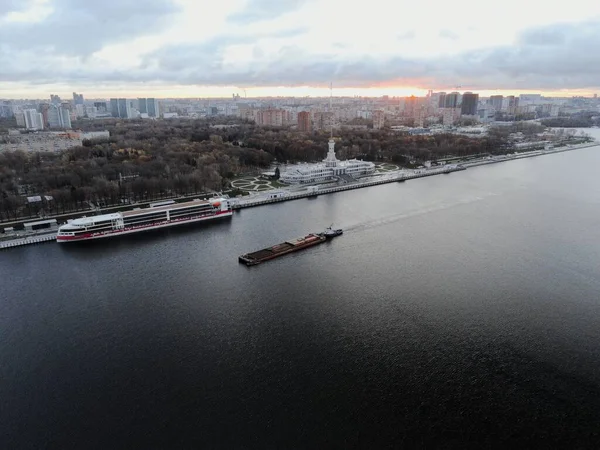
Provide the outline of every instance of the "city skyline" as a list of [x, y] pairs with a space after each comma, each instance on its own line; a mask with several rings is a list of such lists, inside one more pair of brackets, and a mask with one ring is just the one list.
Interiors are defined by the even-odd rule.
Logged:
[[[89, 102], [99, 100], [108, 100], [112, 98], [125, 98], [131, 100], [150, 97], [160, 100], [231, 100], [234, 94], [238, 100], [247, 100], [289, 99], [293, 98], [304, 99], [327, 100], [331, 95], [335, 98], [365, 98], [380, 99], [384, 97], [395, 98], [426, 97], [429, 91], [435, 94], [442, 92], [448, 93], [453, 92], [478, 94], [479, 98], [489, 98], [493, 96], [501, 96], [540, 95], [544, 98], [561, 98], [566, 99], [576, 97], [596, 98], [597, 93], [579, 90], [550, 91], [532, 90], [469, 90], [458, 87], [446, 90], [397, 88], [388, 89], [382, 88], [334, 88], [327, 88], [312, 88], [308, 87], [290, 88], [251, 88], [239, 91], [225, 87], [203, 96], [168, 95], [173, 93], [168, 91], [162, 96], [153, 91], [151, 95], [142, 95], [143, 91], [113, 91], [94, 96], [85, 92], [85, 100]], [[65, 88], [65, 90], [48, 93], [42, 90], [38, 96], [33, 96], [31, 91], [27, 97], [18, 96], [0, 97], [7, 100], [14, 100], [23, 102], [32, 101], [47, 102], [49, 97], [55, 94], [64, 101], [71, 102], [68, 94], [69, 88]], [[248, 95], [244, 96], [245, 90]]]
[[[263, 0], [230, 0], [206, 7], [192, 0], [148, 0], [142, 10], [134, 0], [107, 0], [101, 4], [64, 0], [26, 0], [0, 4], [0, 67], [0, 98], [45, 98], [52, 92], [64, 95], [73, 91], [85, 92], [87, 98], [134, 97], [179, 98], [227, 98], [234, 94], [251, 97], [325, 97], [332, 81], [337, 96], [423, 96], [430, 89], [437, 91], [474, 91], [482, 96], [539, 93], [549, 97], [592, 96], [600, 87], [597, 76], [600, 66], [593, 50], [600, 44], [600, 6], [581, 0], [540, 9], [541, 4], [506, 1], [491, 20], [485, 5], [469, 0], [461, 0], [450, 5], [436, 5], [435, 15], [429, 5], [373, 0], [367, 8], [334, 0], [317, 2], [312, 0], [277, 1]], [[410, 10], [410, 16], [395, 13]]]

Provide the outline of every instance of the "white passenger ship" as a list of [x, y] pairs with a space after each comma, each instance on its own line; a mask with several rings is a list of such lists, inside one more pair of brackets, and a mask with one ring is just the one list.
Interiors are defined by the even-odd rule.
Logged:
[[227, 198], [214, 198], [209, 200], [202, 200], [196, 199], [192, 201], [181, 203], [177, 203], [173, 201], [154, 204], [147, 208], [143, 208], [127, 211], [75, 219], [59, 227], [56, 240], [60, 242], [67, 242], [97, 239], [169, 227], [177, 225], [204, 221], [232, 216], [231, 200]]

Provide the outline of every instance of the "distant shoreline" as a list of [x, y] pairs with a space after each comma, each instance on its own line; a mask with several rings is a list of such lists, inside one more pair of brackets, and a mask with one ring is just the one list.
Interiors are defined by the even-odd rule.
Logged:
[[445, 166], [427, 169], [422, 169], [418, 172], [414, 171], [401, 170], [373, 176], [366, 178], [364, 182], [359, 181], [345, 185], [330, 187], [309, 192], [308, 188], [290, 195], [289, 190], [281, 189], [285, 194], [274, 198], [265, 197], [274, 191], [265, 191], [259, 194], [239, 199], [234, 205], [234, 209], [241, 209], [294, 200], [350, 190], [358, 189], [397, 182], [403, 182], [412, 179], [451, 173], [457, 171], [466, 170], [473, 167], [553, 154], [593, 147], [600, 146], [600, 142], [596, 141], [588, 143], [548, 150], [538, 150], [498, 156], [490, 159], [455, 164], [452, 170]]
[[[316, 196], [349, 190], [371, 187], [376, 185], [407, 181], [413, 179], [453, 172], [458, 170], [444, 170], [443, 166], [427, 169], [421, 173], [417, 173], [412, 169], [404, 169], [371, 176], [366, 179], [345, 185], [324, 187], [317, 192]], [[293, 200], [316, 195], [306, 189], [294, 193], [291, 189], [302, 187], [297, 185], [291, 185], [288, 187], [271, 190], [249, 195], [239, 199], [235, 209], [240, 209]], [[553, 154], [600, 146], [600, 142], [596, 140], [592, 142], [548, 150], [541, 150], [496, 156], [495, 158], [505, 156], [505, 158], [477, 160], [471, 162], [457, 163], [457, 165], [465, 169], [486, 165], [505, 162], [509, 161]], [[51, 216], [47, 218], [61, 218], [78, 217], [95, 212], [90, 210]], [[143, 202], [138, 204], [132, 205], [102, 208], [106, 211], [128, 209], [127, 206], [134, 207], [140, 207], [152, 202]], [[28, 219], [2, 223], [3, 227], [19, 225], [32, 219]], [[289, 194], [278, 198], [265, 198], [270, 194], [282, 191]], [[13, 241], [9, 237], [0, 235], [3, 241]], [[195, 198], [203, 195], [195, 194], [184, 198]], [[180, 199], [185, 197], [175, 197], [172, 199]], [[27, 236], [23, 234], [16, 239]]]

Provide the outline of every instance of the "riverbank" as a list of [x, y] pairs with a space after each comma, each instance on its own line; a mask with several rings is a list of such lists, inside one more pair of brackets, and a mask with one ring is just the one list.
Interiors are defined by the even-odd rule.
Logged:
[[542, 150], [506, 155], [502, 155], [498, 157], [492, 157], [476, 161], [467, 162], [462, 164], [465, 167], [475, 167], [481, 165], [492, 164], [511, 160], [527, 158], [557, 153], [577, 150], [585, 148], [594, 147], [600, 145], [597, 141], [592, 143], [578, 144], [578, 145]]
[[[233, 209], [237, 210], [247, 208], [329, 194], [350, 190], [365, 188], [390, 183], [408, 181], [414, 179], [438, 175], [449, 174], [483, 165], [493, 164], [520, 159], [529, 158], [600, 146], [599, 142], [588, 143], [564, 147], [494, 156], [452, 165], [421, 169], [406, 169], [379, 174], [341, 185], [331, 186], [331, 183], [306, 187], [295, 186], [259, 193], [242, 198], [233, 198]], [[6, 237], [0, 241], [0, 249], [10, 248], [18, 246], [54, 241], [56, 236], [56, 232], [43, 234], [31, 234], [13, 239]], [[128, 209], [132, 206], [128, 207], [115, 207], [113, 211]], [[67, 218], [79, 216], [68, 213]], [[135, 207], [139, 207], [144, 204], [136, 204]]]
[[324, 189], [322, 185], [306, 187], [293, 186], [287, 189], [278, 190], [276, 194], [267, 192], [248, 196], [244, 199], [234, 199], [234, 209], [240, 209], [287, 201], [328, 194], [349, 190], [396, 182], [402, 182], [418, 178], [446, 174], [479, 166], [504, 162], [520, 159], [529, 158], [599, 146], [598, 142], [527, 152], [514, 153], [479, 159], [457, 164], [423, 169], [406, 169], [379, 174], [350, 183], [333, 187], [328, 184]]

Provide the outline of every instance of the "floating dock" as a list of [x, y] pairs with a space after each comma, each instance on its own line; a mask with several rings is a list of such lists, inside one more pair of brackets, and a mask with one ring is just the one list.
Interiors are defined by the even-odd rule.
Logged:
[[247, 265], [248, 266], [260, 264], [262, 262], [270, 260], [289, 253], [320, 244], [326, 241], [328, 239], [322, 234], [311, 233], [306, 236], [284, 242], [255, 252], [249, 253], [239, 256], [239, 262]]
[[56, 241], [56, 232], [52, 232], [54, 233], [33, 235], [12, 239], [0, 241], [0, 250], [14, 247], [34, 244], [53, 241]]

